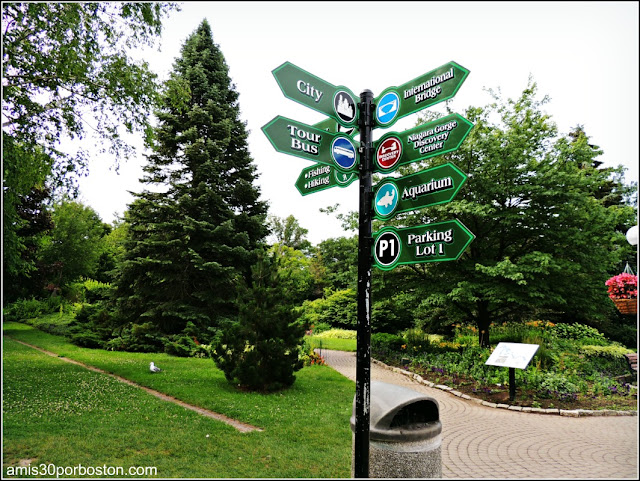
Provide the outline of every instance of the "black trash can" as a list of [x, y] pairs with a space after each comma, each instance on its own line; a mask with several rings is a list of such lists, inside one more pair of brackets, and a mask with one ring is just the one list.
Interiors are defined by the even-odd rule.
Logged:
[[[372, 381], [370, 400], [370, 425], [369, 478], [442, 478], [441, 453], [441, 434], [442, 428], [439, 416], [438, 404], [436, 400], [413, 390], [382, 382]], [[353, 435], [353, 448], [355, 448], [355, 398], [353, 412], [350, 423]], [[352, 478], [354, 474], [353, 460], [355, 454], [353, 450], [352, 463]]]

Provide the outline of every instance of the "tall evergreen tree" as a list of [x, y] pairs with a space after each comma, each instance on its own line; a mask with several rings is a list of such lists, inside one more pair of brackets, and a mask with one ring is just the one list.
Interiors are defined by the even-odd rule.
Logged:
[[246, 125], [239, 118], [238, 94], [231, 82], [223, 55], [214, 41], [209, 24], [205, 19], [184, 44], [162, 94], [161, 107], [156, 113], [159, 120], [142, 182], [155, 187], [138, 195], [125, 216], [129, 225], [126, 251], [116, 285], [121, 319], [135, 323], [151, 322], [162, 332], [170, 334], [182, 331], [189, 320], [201, 328], [216, 326], [221, 318], [235, 315], [236, 288], [239, 277], [250, 278], [250, 267], [255, 261], [255, 251], [267, 234], [266, 222], [267, 204], [259, 200], [260, 192], [254, 184], [257, 174], [248, 150]]

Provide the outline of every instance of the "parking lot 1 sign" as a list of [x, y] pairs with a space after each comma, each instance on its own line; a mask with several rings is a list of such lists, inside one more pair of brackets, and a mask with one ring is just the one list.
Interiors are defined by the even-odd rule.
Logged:
[[393, 227], [386, 227], [374, 234], [373, 255], [375, 266], [382, 270], [390, 270], [399, 265], [457, 260], [475, 237], [458, 219], [454, 220], [400, 229]]
[[357, 104], [357, 98], [347, 87], [335, 86], [296, 66], [290, 62], [286, 62], [272, 71], [275, 78], [285, 97], [295, 101], [315, 110], [332, 117], [342, 125], [347, 126], [355, 126], [357, 122], [358, 111]]
[[418, 126], [400, 133], [394, 132], [386, 134], [374, 143], [374, 172], [385, 173], [393, 172], [401, 165], [426, 159], [457, 150], [473, 127], [473, 123], [456, 113], [438, 119]]
[[469, 70], [454, 62], [447, 63], [398, 87], [390, 87], [374, 100], [376, 107], [376, 127], [389, 127], [399, 119], [423, 109], [453, 97], [469, 74]]
[[383, 220], [392, 218], [396, 214], [452, 201], [468, 177], [452, 163], [447, 163], [442, 165], [428, 169], [409, 175], [398, 178], [387, 178], [378, 183], [374, 189], [374, 213], [376, 218]]
[[358, 150], [355, 142], [347, 135], [333, 133], [299, 122], [278, 115], [270, 122], [261, 128], [277, 151], [332, 166], [346, 172], [355, 170], [358, 163]]
[[298, 178], [295, 185], [302, 196], [306, 195], [324, 190], [335, 186], [342, 187], [347, 187], [358, 178], [357, 172], [343, 172], [330, 165], [316, 164], [316, 165], [303, 169]]

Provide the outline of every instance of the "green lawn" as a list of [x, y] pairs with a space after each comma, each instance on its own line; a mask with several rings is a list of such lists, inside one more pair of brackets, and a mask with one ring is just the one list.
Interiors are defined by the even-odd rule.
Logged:
[[[289, 390], [268, 395], [242, 392], [229, 385], [210, 359], [179, 358], [161, 354], [124, 353], [80, 348], [68, 343], [64, 338], [44, 333], [24, 324], [4, 323], [3, 332], [12, 337], [119, 375], [177, 398], [262, 428], [262, 432], [240, 433], [232, 427], [156, 398], [137, 388], [126, 385], [112, 378], [46, 355], [3, 336], [3, 473], [23, 459], [31, 459], [32, 466], [50, 463], [57, 466], [132, 466], [157, 467], [157, 477], [206, 478], [246, 478], [349, 477], [351, 462], [351, 434], [349, 423], [355, 389], [353, 383], [326, 366], [310, 366], [296, 373], [297, 380]], [[152, 375], [147, 369], [151, 360], [164, 369], [163, 373]]]
[[306, 336], [305, 340], [309, 343], [312, 348], [316, 348], [352, 352], [356, 352], [357, 348], [357, 343], [356, 339], [323, 338], [315, 336]]

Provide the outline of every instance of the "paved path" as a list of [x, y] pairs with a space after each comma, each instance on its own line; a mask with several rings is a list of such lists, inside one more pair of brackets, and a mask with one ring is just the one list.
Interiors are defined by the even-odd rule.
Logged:
[[[541, 479], [638, 479], [638, 416], [605, 416], [568, 417], [556, 415], [518, 412], [487, 407], [419, 383], [400, 373], [396, 373], [372, 363], [371, 379], [404, 386], [426, 394], [438, 401], [442, 426], [442, 478]], [[328, 365], [355, 382], [355, 353], [323, 350], [322, 354]]]

